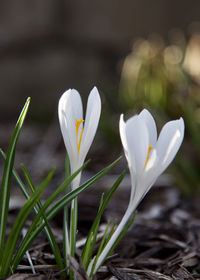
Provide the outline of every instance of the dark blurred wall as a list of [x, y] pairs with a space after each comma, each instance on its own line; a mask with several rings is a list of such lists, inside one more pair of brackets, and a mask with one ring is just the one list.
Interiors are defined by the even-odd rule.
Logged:
[[200, 1], [176, 0], [178, 1], [146, 0], [98, 0], [28, 0], [1, 0], [0, 6], [0, 120], [16, 116], [26, 97], [32, 96], [32, 115], [40, 115], [42, 119], [57, 108], [58, 98], [64, 90], [73, 87], [86, 95], [95, 84], [102, 89], [107, 89], [118, 86], [120, 71], [119, 62], [129, 51], [134, 38], [147, 36], [154, 31], [167, 38], [169, 30], [175, 27], [181, 28], [187, 34], [187, 27], [191, 22], [200, 20]]

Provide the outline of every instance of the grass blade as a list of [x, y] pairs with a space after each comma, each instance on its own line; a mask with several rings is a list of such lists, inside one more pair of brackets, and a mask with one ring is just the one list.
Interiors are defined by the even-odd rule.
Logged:
[[[15, 256], [14, 257], [12, 265], [12, 270], [14, 271], [21, 260], [25, 253], [31, 245], [34, 240], [39, 232], [43, 229], [46, 224], [43, 218], [43, 213], [45, 213], [46, 209], [50, 206], [59, 195], [74, 178], [87, 164], [87, 161], [85, 164], [63, 183], [50, 197], [44, 204], [38, 212], [33, 221], [27, 232], [18, 249]], [[76, 193], [72, 195], [70, 193], [67, 198], [68, 198], [66, 203], [70, 202], [77, 194]], [[49, 222], [49, 220], [48, 215], [46, 213], [46, 217]]]
[[[59, 270], [63, 270], [64, 268], [64, 267], [58, 246], [52, 233], [50, 228], [47, 223], [49, 221], [45, 220], [47, 227], [44, 228], [47, 238], [50, 242], [51, 247], [55, 257]], [[26, 188], [22, 181], [20, 177], [14, 168], [13, 167], [12, 173], [18, 185], [26, 198], [27, 199], [29, 199], [30, 196], [26, 189]], [[34, 189], [33, 183], [24, 166], [22, 168], [26, 174], [26, 176], [25, 176], [27, 180], [31, 186], [32, 190], [33, 193]], [[6, 156], [4, 152], [0, 148], [0, 153], [5, 161], [6, 157]], [[35, 207], [34, 206], [34, 210], [36, 214], [38, 213], [38, 209]]]
[[42, 193], [47, 186], [52, 177], [54, 171], [51, 171], [41, 185], [38, 188], [30, 197], [26, 202], [20, 211], [15, 221], [7, 240], [4, 252], [2, 258], [1, 274], [0, 272], [1, 277], [5, 277], [11, 273], [10, 268], [17, 241], [20, 235], [25, 222], [30, 213], [35, 205], [38, 201]]
[[115, 229], [116, 228], [117, 220], [114, 220], [114, 222], [108, 235], [105, 243], [102, 249], [103, 250], [104, 249], [106, 245], [109, 241], [110, 240]]
[[[127, 169], [125, 169], [118, 178], [115, 182], [110, 190], [107, 195], [99, 210], [97, 215], [93, 223], [88, 236], [93, 232], [98, 232], [98, 229], [103, 212], [104, 214], [105, 209], [111, 198], [120, 184], [124, 177], [127, 171]], [[91, 250], [90, 251], [89, 258], [88, 256], [86, 260], [85, 253], [85, 247], [83, 250], [82, 259], [84, 260], [85, 268], [86, 269], [87, 269], [93, 253], [94, 247], [96, 240], [94, 237], [93, 244], [89, 245], [88, 242], [89, 242], [87, 239], [85, 246], [89, 246]]]
[[[114, 166], [115, 166], [120, 159], [121, 157], [115, 161], [107, 167], [102, 170], [82, 185], [76, 189], [67, 194], [57, 202], [55, 204], [46, 214], [47, 219], [48, 221], [52, 219], [57, 213], [59, 211], [65, 206], [69, 203], [78, 195], [103, 176]], [[41, 223], [38, 223], [41, 217], [41, 212], [39, 212], [35, 218], [25, 237], [20, 245], [20, 246], [13, 260], [12, 266], [12, 270], [14, 271], [19, 263], [21, 259], [36, 237], [41, 231], [44, 227], [45, 223], [42, 219]], [[80, 169], [76, 171], [73, 175], [66, 179], [64, 183], [58, 188], [56, 192], [56, 197], [53, 193], [54, 200], [51, 199], [51, 198], [47, 201], [51, 200], [51, 203], [54, 202], [55, 198], [59, 195], [81, 170], [85, 167], [87, 163], [85, 163]], [[49, 207], [50, 203], [46, 202], [43, 206], [42, 209], [43, 212]]]
[[[63, 263], [59, 248], [57, 244], [54, 236], [50, 226], [46, 217], [46, 215], [43, 211], [42, 215], [46, 225], [44, 228], [48, 241], [49, 239], [50, 246], [54, 255], [56, 262], [58, 266], [59, 271], [60, 271], [64, 270], [65, 266]], [[31, 178], [24, 165], [21, 165], [23, 171], [27, 182], [30, 189], [32, 193], [36, 192], [36, 189]], [[36, 215], [42, 207], [42, 204], [39, 199], [37, 203], [37, 209], [36, 207], [34, 208]], [[62, 275], [65, 276], [67, 275]]]
[[117, 239], [113, 245], [109, 253], [109, 254], [113, 251], [124, 236], [130, 227], [133, 223], [136, 215], [136, 211], [135, 211], [132, 216], [129, 220], [127, 224]]
[[[100, 220], [101, 216], [97, 216], [99, 217], [95, 227], [92, 227], [90, 231], [89, 232], [86, 242], [83, 249], [82, 256], [82, 263], [85, 269], [86, 269], [89, 263], [93, 253], [95, 244], [96, 243], [96, 239], [99, 227]], [[101, 208], [103, 203], [104, 193], [103, 193], [101, 197], [100, 203], [99, 206], [98, 213]]]
[[110, 224], [111, 223], [108, 223], [105, 230], [103, 237], [100, 244], [95, 258], [92, 266], [92, 273], [93, 271], [99, 256], [101, 253], [103, 248], [106, 241], [106, 239], [108, 232]]
[[[27, 113], [30, 102], [30, 98], [28, 98], [22, 110], [17, 122], [10, 142], [6, 159], [3, 174], [0, 196], [0, 256], [2, 256], [3, 250], [4, 249], [5, 233], [6, 229], [8, 212], [10, 196], [11, 180], [12, 171], [14, 163], [16, 147], [19, 136]], [[0, 262], [1, 263], [2, 258]]]
[[[13, 167], [12, 171], [12, 175], [13, 175], [17, 183], [25, 197], [27, 200], [29, 197], [29, 193], [27, 191], [25, 186], [20, 178], [20, 177], [16, 171], [14, 167]], [[3, 159], [6, 160], [6, 154], [2, 151], [4, 150], [0, 149], [0, 153]]]
[[53, 218], [56, 214], [66, 203], [66, 199], [67, 199], [69, 195], [74, 197], [72, 198], [74, 198], [83, 191], [93, 184], [98, 180], [104, 176], [110, 169], [114, 167], [121, 158], [122, 157], [120, 157], [107, 167], [103, 169], [87, 181], [79, 187], [73, 191], [72, 191], [67, 195], [66, 195], [57, 202], [47, 213], [47, 215], [48, 219], [49, 219]]
[[[110, 249], [104, 257], [99, 263], [97, 266], [98, 259], [101, 257], [102, 254], [101, 254], [98, 256], [100, 257], [95, 260], [95, 264], [92, 267], [92, 269], [90, 273], [90, 277], [97, 272], [100, 266], [104, 263], [106, 259], [110, 254], [116, 247], [120, 241], [126, 233], [130, 227], [133, 223], [136, 215], [136, 211], [135, 211], [130, 218], [125, 226], [122, 231], [117, 238]], [[111, 240], [111, 237], [110, 238]]]

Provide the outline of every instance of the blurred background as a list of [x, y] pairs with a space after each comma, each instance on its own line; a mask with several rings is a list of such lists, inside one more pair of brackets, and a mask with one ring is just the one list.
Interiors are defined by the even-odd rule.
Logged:
[[8, 144], [11, 131], [14, 123], [25, 101], [26, 97], [31, 96], [32, 100], [27, 122], [32, 124], [25, 128], [19, 144], [19, 150], [27, 151], [32, 150], [30, 154], [24, 153], [20, 155], [20, 161], [27, 162], [33, 173], [41, 172], [41, 167], [48, 165], [47, 169], [53, 165], [62, 166], [64, 157], [63, 146], [57, 120], [57, 105], [59, 97], [67, 88], [75, 88], [86, 98], [94, 85], [98, 86], [103, 102], [103, 111], [100, 124], [100, 130], [92, 149], [96, 169], [104, 162], [109, 162], [120, 154], [122, 150], [118, 133], [118, 122], [120, 113], [124, 112], [127, 117], [145, 107], [152, 112], [160, 128], [166, 121], [183, 116], [186, 123], [186, 138], [180, 153], [171, 169], [177, 184], [184, 194], [191, 195], [200, 192], [200, 22], [200, 2], [196, 0], [190, 2], [186, 0], [169, 1], [121, 0], [100, 1], [92, 0], [32, 0], [26, 1], [2, 0], [0, 4], [0, 127], [0, 145], [6, 148]]

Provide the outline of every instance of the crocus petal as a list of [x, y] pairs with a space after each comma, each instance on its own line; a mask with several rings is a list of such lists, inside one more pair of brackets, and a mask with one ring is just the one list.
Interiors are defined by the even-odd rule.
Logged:
[[[132, 117], [125, 123], [122, 115], [120, 119], [120, 134], [125, 153], [129, 166], [131, 177], [131, 182], [132, 186], [131, 193], [130, 202], [132, 209], [135, 209], [154, 183], [158, 177], [169, 165], [175, 156], [182, 142], [184, 133], [184, 123], [182, 118], [178, 120], [167, 123], [163, 128], [157, 142], [157, 131], [155, 122], [151, 114], [145, 109], [138, 115]], [[150, 145], [152, 147], [148, 155]]]
[[139, 179], [139, 187], [137, 187], [135, 191], [135, 195], [133, 201], [132, 200], [133, 205], [138, 205], [143, 198], [157, 179], [169, 165], [171, 163], [179, 149], [184, 137], [184, 122], [182, 118], [178, 119], [180, 120], [171, 121], [166, 124], [161, 131], [160, 135], [156, 144], [155, 148], [153, 149], [146, 168], [145, 167], [144, 174]]
[[119, 128], [121, 140], [124, 150], [125, 154], [126, 157], [128, 162], [129, 162], [128, 149], [126, 135], [126, 124], [124, 120], [124, 116], [125, 115], [121, 114], [119, 124]]
[[69, 100], [71, 93], [71, 89], [70, 89], [65, 92], [64, 92], [59, 101], [58, 108], [58, 113], [60, 125], [61, 130], [66, 148], [67, 149], [70, 160], [70, 161], [74, 161], [75, 158], [74, 147], [73, 139], [71, 139], [71, 135], [67, 132], [71, 130], [71, 123], [68, 122], [66, 118], [66, 108], [69, 107]]
[[80, 162], [82, 163], [84, 160], [86, 156], [94, 138], [98, 126], [101, 110], [101, 101], [99, 93], [96, 87], [94, 87], [91, 91], [88, 98], [86, 113], [86, 116], [84, 124], [84, 128], [83, 133], [79, 156], [80, 154]]
[[147, 128], [145, 122], [137, 115], [132, 117], [126, 122], [126, 137], [128, 152], [128, 156], [130, 159], [131, 164], [130, 168], [134, 168], [136, 173], [139, 175], [143, 172], [143, 168], [144, 168], [148, 150], [149, 144], [149, 137]]
[[[70, 107], [72, 111], [72, 115], [70, 116], [73, 118], [74, 128], [75, 126], [75, 122], [76, 118], [78, 120], [83, 119], [83, 110], [81, 97], [78, 91], [74, 89], [72, 89], [71, 92], [69, 99], [70, 99]], [[69, 108], [66, 108], [66, 113], [67, 115], [67, 110], [69, 110]]]
[[[80, 166], [78, 166], [76, 167], [78, 159], [78, 151], [76, 131], [76, 120], [84, 119], [83, 118], [83, 109], [81, 97], [78, 91], [74, 89], [72, 89], [71, 92], [69, 99], [68, 105], [65, 109], [66, 118], [69, 125], [70, 130], [68, 130], [68, 134], [70, 134], [71, 140], [73, 144], [73, 148], [75, 156], [75, 161], [71, 163], [71, 169], [72, 169], [74, 173]], [[82, 129], [78, 129], [80, 134], [80, 130]], [[81, 128], [82, 127], [82, 123], [80, 127]]]
[[157, 152], [158, 160], [158, 164], [157, 168], [159, 169], [159, 176], [168, 166], [171, 163], [180, 147], [181, 143], [182, 143], [184, 135], [184, 122], [182, 118], [178, 119], [180, 120], [169, 121], [171, 122], [166, 123], [164, 127], [162, 129], [155, 148]]
[[153, 146], [154, 147], [157, 140], [157, 130], [156, 125], [154, 119], [150, 113], [147, 109], [143, 109], [141, 113], [140, 112], [139, 116], [145, 123], [147, 127], [149, 136], [149, 145]]
[[132, 178], [134, 178], [134, 182], [132, 182], [131, 187], [131, 196], [130, 200], [131, 200], [135, 193], [135, 183], [136, 175], [135, 164], [132, 159], [131, 161], [130, 153], [128, 151], [128, 146], [126, 134], [126, 123], [124, 121], [124, 116], [122, 113], [120, 117], [119, 127], [120, 135], [122, 143], [124, 150], [125, 155], [130, 169], [131, 177]]
[[[143, 176], [137, 176], [135, 180], [137, 180], [135, 189], [135, 194], [133, 198], [132, 199], [132, 204], [136, 209], [140, 202], [144, 197], [150, 189], [157, 179], [160, 174], [159, 170], [156, 168], [155, 167], [155, 163], [157, 160], [157, 153], [155, 149], [152, 152], [152, 166], [150, 169], [146, 168], [145, 169], [143, 173]], [[131, 179], [133, 185], [134, 183], [134, 177], [131, 176]], [[151, 160], [150, 158], [149, 162]]]
[[[146, 167], [145, 169], [142, 173], [138, 174], [134, 174], [134, 173], [130, 168], [131, 182], [131, 188], [132, 186], [130, 200], [132, 211], [134, 211], [137, 207], [140, 202], [144, 197], [151, 187], [155, 182], [158, 176], [158, 173], [156, 169], [154, 168], [148, 171], [146, 171]], [[152, 152], [153, 156], [156, 160], [156, 152], [154, 149]], [[134, 188], [134, 194], [132, 190], [132, 189]]]
[[71, 169], [74, 171], [76, 165], [77, 165], [77, 158], [78, 156], [77, 143], [75, 126], [77, 118], [78, 120], [83, 118], [81, 97], [77, 91], [73, 89], [70, 89], [65, 92], [64, 92], [59, 101], [58, 108], [58, 112], [61, 130], [66, 148], [70, 159]]

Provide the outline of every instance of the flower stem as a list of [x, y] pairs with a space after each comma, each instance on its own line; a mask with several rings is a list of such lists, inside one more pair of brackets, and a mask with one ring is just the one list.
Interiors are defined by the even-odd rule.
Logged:
[[[63, 224], [63, 247], [64, 263], [66, 268], [70, 267], [69, 266], [68, 255], [70, 255], [70, 247], [69, 232], [68, 210], [68, 206], [66, 206], [64, 207]], [[65, 166], [65, 177], [68, 178], [70, 176], [69, 159], [68, 155], [66, 155]], [[66, 194], [67, 194], [69, 190], [67, 185], [65, 192], [66, 190]]]
[[[77, 197], [72, 201], [71, 208], [71, 212], [70, 229], [70, 256], [73, 257], [75, 256], [76, 245], [76, 241], [77, 225], [78, 207], [78, 202]], [[70, 278], [71, 280], [74, 279], [72, 271], [70, 269]]]
[[95, 274], [98, 270], [99, 268], [110, 253], [112, 251], [115, 244], [118, 239], [126, 226], [133, 213], [134, 209], [131, 208], [129, 203], [129, 205], [122, 219], [117, 228], [113, 234], [109, 241], [103, 250], [98, 258], [97, 263], [96, 261], [95, 267], [93, 267], [91, 271], [87, 271], [88, 275], [91, 276]]
[[70, 254], [73, 258], [75, 255], [76, 240], [77, 224], [77, 219], [78, 205], [78, 201], [76, 197], [72, 202], [71, 209], [71, 213], [70, 230]]
[[63, 249], [64, 261], [66, 269], [68, 266], [69, 268], [68, 256], [70, 253], [70, 244], [69, 240], [68, 225], [68, 206], [65, 206], [64, 208], [63, 225]]
[[[78, 198], [76, 197], [71, 203], [71, 208], [70, 225], [70, 255], [71, 257], [75, 257], [76, 243], [77, 226], [78, 218]], [[74, 179], [72, 182], [72, 189], [76, 189], [79, 186], [80, 182], [81, 174], [79, 173]], [[70, 270], [70, 280], [73, 280], [74, 278], [74, 276], [72, 270]]]

